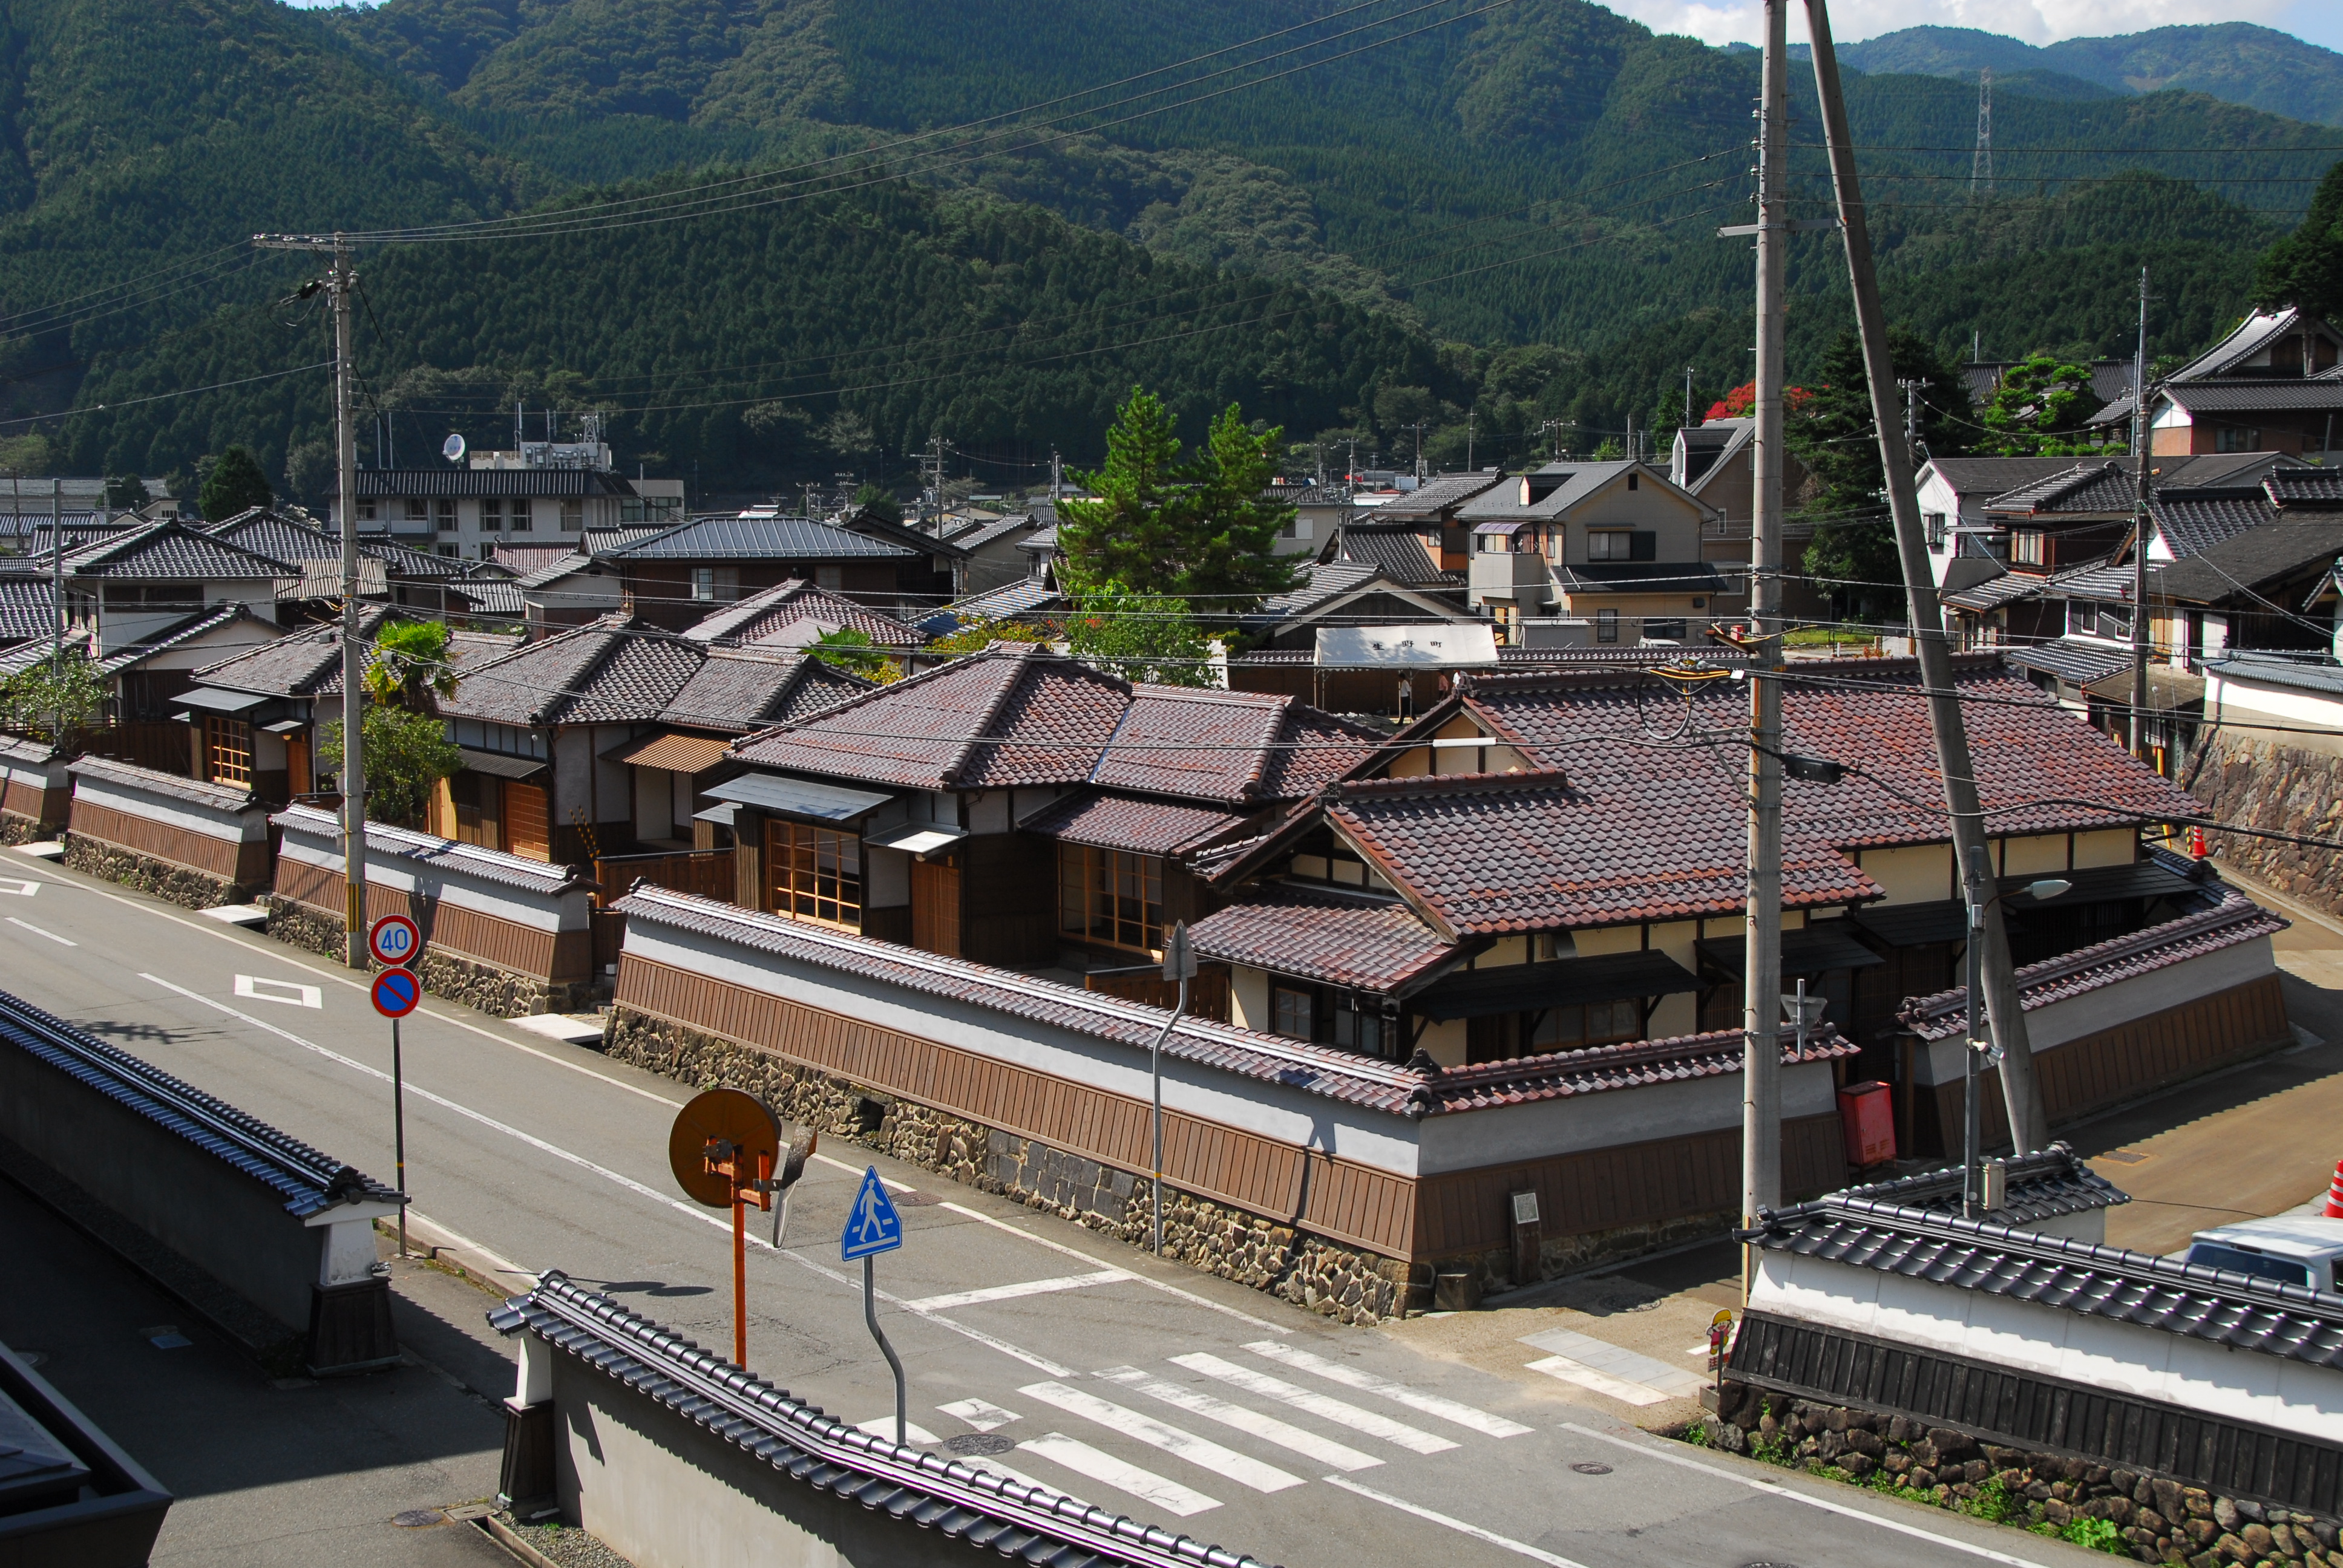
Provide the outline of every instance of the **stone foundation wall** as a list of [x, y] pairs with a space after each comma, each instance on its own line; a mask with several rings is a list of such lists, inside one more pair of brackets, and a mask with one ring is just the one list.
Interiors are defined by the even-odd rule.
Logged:
[[0, 812], [0, 846], [15, 846], [33, 842], [55, 839], [58, 835], [60, 824], [40, 821], [15, 812]]
[[[817, 1130], [824, 1139], [850, 1141], [986, 1192], [1001, 1194], [1138, 1247], [1151, 1244], [1150, 1184], [1144, 1177], [798, 1064], [759, 1049], [627, 1010], [612, 1013], [604, 1047], [612, 1057], [702, 1089], [729, 1086], [759, 1096], [788, 1121]], [[1369, 1324], [1429, 1304], [1430, 1270], [1297, 1231], [1292, 1225], [1166, 1186], [1162, 1201], [1165, 1256], [1350, 1323]]]
[[251, 901], [261, 890], [67, 831], [63, 863], [69, 868], [195, 910]]
[[[2343, 756], [2289, 745], [2248, 732], [2220, 730], [2209, 734], [2190, 788], [2213, 817], [2261, 829], [2330, 839], [2343, 837]], [[2318, 910], [2343, 915], [2343, 851], [2224, 834], [2208, 834], [2208, 841], [2221, 860]]]
[[2104, 1521], [2116, 1532], [2110, 1543], [2143, 1562], [2217, 1568], [2224, 1564], [2300, 1563], [2305, 1568], [2343, 1568], [2335, 1520], [2213, 1493], [2166, 1479], [2084, 1460], [1984, 1443], [1952, 1428], [1930, 1427], [1907, 1418], [1788, 1399], [1742, 1384], [1726, 1383], [1719, 1416], [1704, 1430], [1711, 1446], [1825, 1474], [1946, 1508], [2076, 1538], [2092, 1528], [2081, 1522]]
[[[427, 946], [415, 967], [427, 992], [499, 1017], [513, 1018], [548, 1012], [578, 1012], [592, 1010], [598, 997], [591, 980], [558, 985], [457, 955], [434, 951]], [[293, 900], [271, 894], [266, 900], [270, 912], [265, 930], [267, 936], [339, 960], [343, 954], [345, 922]]]

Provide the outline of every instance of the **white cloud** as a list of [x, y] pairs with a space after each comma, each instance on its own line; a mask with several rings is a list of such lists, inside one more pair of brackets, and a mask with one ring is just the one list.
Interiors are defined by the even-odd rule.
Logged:
[[[1919, 25], [1976, 28], [2041, 45], [2075, 36], [2107, 36], [2177, 25], [2246, 20], [2278, 26], [2302, 12], [2296, 0], [1936, 0], [1923, 11], [1904, 0], [1851, 0], [1832, 9], [1833, 31], [1841, 42], [1852, 42]], [[1712, 45], [1762, 42], [1762, 11], [1755, 0], [1723, 5], [1698, 0], [1617, 0], [1612, 8], [1661, 32], [1691, 35]], [[1795, 41], [1805, 38], [1804, 5], [1791, 5], [1790, 35]]]

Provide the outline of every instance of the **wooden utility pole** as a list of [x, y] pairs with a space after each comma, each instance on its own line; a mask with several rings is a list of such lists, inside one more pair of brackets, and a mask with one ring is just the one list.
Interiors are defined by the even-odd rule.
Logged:
[[351, 243], [339, 233], [333, 236], [255, 235], [256, 247], [326, 253], [331, 256], [330, 272], [323, 284], [334, 318], [335, 346], [334, 389], [339, 497], [338, 517], [342, 559], [343, 760], [340, 774], [342, 833], [346, 879], [345, 962], [355, 970], [371, 968], [367, 943], [365, 775], [363, 751], [363, 678], [366, 658], [361, 635], [356, 495], [357, 451], [352, 404], [351, 301], [356, 283]]
[[1784, 408], [1785, 300], [1787, 101], [1786, 9], [1790, 0], [1766, 0], [1757, 148], [1757, 193], [1751, 609], [1756, 655], [1750, 680], [1745, 981], [1743, 1221], [1754, 1227], [1759, 1210], [1781, 1203], [1781, 1041], [1782, 679], [1784, 663], [1781, 615], [1785, 473]]
[[2151, 647], [2148, 561], [2154, 527], [2150, 508], [2149, 467], [2147, 449], [2149, 432], [2147, 411], [2148, 390], [2146, 379], [2146, 309], [2148, 299], [2148, 272], [2141, 268], [2133, 385], [2134, 401], [2132, 437], [2135, 474], [2131, 710], [2128, 732], [2129, 749], [2136, 758], [2146, 759], [2148, 750], [2149, 661]]
[[2001, 901], [1993, 897], [1994, 878], [1973, 762], [1918, 511], [1910, 457], [1895, 412], [1893, 372], [1863, 198], [1856, 172], [1825, 0], [1805, 0], [1817, 91], [1864, 355], [1868, 388], [1922, 682], [1926, 697], [1965, 897], [1972, 906], [1983, 905], [1983, 987], [1993, 1043], [2001, 1056], [2002, 1086], [2015, 1147], [2020, 1154], [2041, 1148], [2046, 1140], [2046, 1121], [2009, 952]]

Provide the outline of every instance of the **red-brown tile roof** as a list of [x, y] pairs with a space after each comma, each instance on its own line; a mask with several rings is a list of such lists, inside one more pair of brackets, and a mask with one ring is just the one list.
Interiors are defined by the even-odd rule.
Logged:
[[[1598, 1047], [1450, 1069], [1432, 1081], [1433, 1111], [1466, 1111], [1735, 1073], [1745, 1067], [1745, 1036], [1735, 1030]], [[1809, 1039], [1802, 1052], [1791, 1030], [1783, 1032], [1782, 1060], [1785, 1066], [1855, 1056], [1860, 1049], [1834, 1031]]]
[[[1745, 818], [1738, 776], [1726, 769], [1726, 752], [1704, 749], [1700, 753], [1714, 777], [1639, 777], [1617, 771], [1586, 783], [1552, 772], [1365, 781], [1339, 786], [1327, 806], [1327, 816], [1392, 881], [1456, 937], [1725, 915], [1745, 904]], [[1827, 845], [1785, 832], [1782, 895], [1785, 907], [1825, 906], [1878, 898], [1878, 885]]]
[[1258, 797], [1263, 771], [1290, 697], [1141, 685], [1133, 688], [1131, 704], [1092, 773], [1092, 780], [1101, 786], [1218, 800], [1242, 801]]
[[1173, 855], [1242, 828], [1248, 819], [1240, 814], [1161, 801], [1084, 791], [1064, 797], [1019, 823], [1021, 829], [1066, 842], [1152, 855]]
[[1403, 902], [1272, 882], [1193, 924], [1190, 932], [1198, 956], [1260, 968], [1332, 984], [1382, 992], [1395, 990], [1471, 950], [1440, 940]]
[[749, 646], [784, 632], [808, 619], [830, 628], [861, 630], [882, 648], [916, 648], [927, 640], [923, 634], [902, 621], [814, 586], [801, 578], [793, 578], [749, 596], [713, 614], [686, 630], [685, 637], [722, 646]]

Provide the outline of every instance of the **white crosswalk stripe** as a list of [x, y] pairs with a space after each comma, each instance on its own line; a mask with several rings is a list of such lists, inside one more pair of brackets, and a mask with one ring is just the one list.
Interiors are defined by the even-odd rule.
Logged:
[[1460, 1447], [1453, 1441], [1271, 1376], [1208, 1353], [1199, 1352], [1171, 1358], [1173, 1363], [1218, 1380], [1254, 1394], [1277, 1401], [1328, 1421], [1425, 1455]]
[[1532, 1428], [1438, 1395], [1429, 1393], [1274, 1342], [1250, 1342], [1245, 1348], [1262, 1357], [1363, 1392], [1370, 1392], [1497, 1439], [1528, 1434]]
[[1136, 1368], [1123, 1367], [1105, 1370], [1097, 1375], [1200, 1416], [1264, 1439], [1323, 1465], [1348, 1472], [1375, 1467], [1383, 1460], [1253, 1410], [1235, 1404], [1202, 1391], [1151, 1376]]
[[971, 1398], [936, 1407], [940, 1412], [959, 1418], [979, 1432], [988, 1432], [1020, 1419], [1017, 1413], [978, 1398]]
[[1019, 1452], [1034, 1454], [1182, 1518], [1221, 1506], [1219, 1501], [1104, 1452], [1061, 1433], [1051, 1432], [1020, 1444]]
[[1061, 1383], [1047, 1382], [1024, 1386], [1020, 1392], [1121, 1434], [1140, 1441], [1260, 1493], [1273, 1493], [1305, 1484], [1302, 1478], [1152, 1418]]

